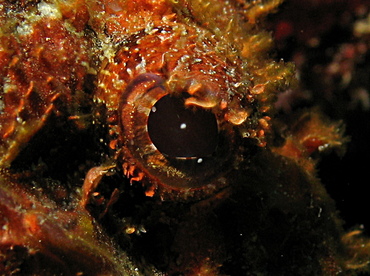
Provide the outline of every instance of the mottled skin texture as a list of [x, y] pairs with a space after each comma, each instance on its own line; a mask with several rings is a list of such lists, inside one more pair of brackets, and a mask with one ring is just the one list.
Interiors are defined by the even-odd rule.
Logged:
[[87, 51], [79, 51], [79, 47], [86, 48], [89, 42], [78, 33], [76, 28], [73, 32], [67, 30], [66, 24], [57, 17], [43, 14], [37, 15], [34, 7], [30, 6], [28, 12], [19, 12], [15, 9], [8, 10], [6, 2], [1, 5], [1, 77], [1, 119], [0, 131], [2, 139], [0, 148], [2, 165], [8, 166], [17, 154], [19, 150], [35, 133], [43, 124], [57, 102], [71, 101], [73, 96], [81, 91], [90, 61]]
[[[341, 150], [346, 142], [341, 124], [328, 122], [317, 110], [302, 111], [283, 119], [273, 113], [277, 94], [294, 84], [294, 65], [272, 60], [269, 55], [273, 40], [261, 25], [265, 16], [277, 8], [281, 1], [168, 1], [159, 0], [123, 1], [104, 0], [94, 1], [5, 1], [0, 4], [0, 166], [0, 270], [9, 275], [277, 275], [351, 275], [366, 268], [369, 258], [368, 241], [357, 231], [344, 233], [334, 203], [316, 176], [315, 167], [319, 153], [334, 149]], [[202, 108], [213, 113], [218, 123], [219, 137], [215, 152], [194, 166], [193, 159], [184, 160], [162, 154], [151, 142], [148, 132], [147, 119], [155, 103], [165, 95], [183, 97], [187, 108]]]
[[[292, 79], [292, 66], [265, 59], [271, 40], [267, 33], [259, 32], [254, 24], [248, 22], [253, 20], [253, 5], [248, 15], [238, 14], [237, 3], [226, 5], [219, 3], [211, 3], [213, 7], [209, 9], [209, 16], [221, 13], [214, 22], [200, 16], [196, 17], [207, 3], [203, 2], [181, 2], [174, 4], [164, 1], [144, 1], [138, 13], [138, 4], [133, 4], [110, 2], [92, 7], [98, 12], [93, 24], [96, 30], [104, 29], [108, 37], [102, 37], [103, 41], [109, 40], [103, 48], [104, 53], [95, 96], [95, 102], [104, 104], [107, 109], [108, 121], [116, 142], [110, 144], [118, 153], [117, 159], [124, 162], [123, 167], [128, 177], [142, 180], [149, 190], [158, 189], [171, 196], [175, 193], [171, 188], [168, 192], [168, 186], [181, 186], [187, 189], [212, 184], [225, 187], [224, 179], [206, 180], [194, 180], [202, 182], [192, 184], [193, 175], [185, 175], [174, 167], [154, 148], [147, 148], [151, 143], [146, 134], [146, 121], [151, 108], [158, 99], [166, 94], [175, 95], [188, 94], [184, 105], [207, 108], [216, 115], [220, 131], [231, 140], [233, 136], [248, 136], [261, 146], [266, 145], [265, 133], [269, 128], [269, 111], [277, 92], [285, 87]], [[157, 81], [149, 77], [145, 80], [135, 80], [145, 73], [154, 74], [162, 79], [162, 84], [151, 84]], [[126, 19], [128, 14], [136, 14], [134, 24]], [[218, 164], [224, 163], [231, 158], [224, 155]], [[131, 82], [138, 82], [137, 87], [126, 89]], [[192, 193], [196, 191], [181, 189], [180, 193]], [[176, 184], [185, 180], [188, 184]], [[173, 177], [167, 179], [168, 171]], [[158, 91], [152, 91], [154, 86]], [[237, 159], [229, 162], [239, 162]], [[229, 152], [234, 152], [230, 147]]]

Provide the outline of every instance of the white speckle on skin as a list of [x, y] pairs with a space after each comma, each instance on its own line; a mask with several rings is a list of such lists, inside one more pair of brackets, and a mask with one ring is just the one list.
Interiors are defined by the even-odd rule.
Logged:
[[[38, 13], [33, 13], [25, 16], [24, 21], [19, 25], [18, 25], [16, 29], [18, 34], [21, 36], [29, 35], [33, 33], [34, 29], [33, 28], [34, 23], [45, 19], [43, 18], [57, 19], [61, 19], [62, 17], [61, 13], [56, 5], [49, 3], [43, 2], [41, 2], [37, 5]], [[50, 28], [50, 27], [51, 26], [47, 25], [46, 26]]]
[[18, 26], [17, 27], [17, 33], [22, 36], [23, 35], [28, 35], [32, 33], [33, 32], [33, 28], [31, 24], [25, 23], [23, 24], [22, 24]]
[[4, 112], [5, 106], [4, 102], [0, 96], [0, 114], [3, 114]]
[[62, 18], [62, 16], [58, 8], [54, 5], [49, 3], [41, 2], [37, 5], [41, 18], [42, 17], [46, 17], [60, 19]]

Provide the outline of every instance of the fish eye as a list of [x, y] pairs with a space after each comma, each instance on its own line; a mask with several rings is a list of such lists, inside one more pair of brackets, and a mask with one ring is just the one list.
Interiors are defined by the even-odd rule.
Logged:
[[155, 147], [163, 154], [171, 158], [198, 158], [210, 156], [215, 152], [218, 141], [218, 127], [215, 115], [211, 112], [202, 108], [192, 107], [185, 107], [185, 103], [184, 98], [167, 95], [158, 100], [152, 108], [148, 117], [148, 124], [147, 122], [149, 136]]
[[122, 140], [122, 161], [125, 167], [130, 166], [142, 172], [147, 180], [158, 187], [178, 190], [200, 189], [207, 186], [216, 189], [226, 184], [223, 175], [232, 166], [236, 144], [234, 140], [236, 136], [233, 126], [222, 120], [223, 116], [218, 116], [213, 110], [193, 105], [187, 105], [186, 101], [190, 94], [185, 91], [171, 91], [166, 85], [166, 79], [156, 74], [146, 73], [137, 76], [127, 86], [121, 97], [121, 101], [119, 109], [120, 125]]

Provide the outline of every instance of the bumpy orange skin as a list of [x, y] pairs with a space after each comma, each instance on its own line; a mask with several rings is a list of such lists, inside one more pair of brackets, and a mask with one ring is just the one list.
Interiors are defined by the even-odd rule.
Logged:
[[16, 156], [19, 151], [30, 138], [40, 129], [51, 112], [56, 110], [55, 105], [57, 101], [70, 103], [74, 95], [83, 89], [83, 85], [90, 63], [90, 58], [86, 49], [90, 43], [79, 31], [86, 23], [88, 16], [84, 15], [83, 8], [76, 16], [80, 17], [77, 21], [73, 21], [73, 14], [69, 13], [68, 7], [63, 7], [58, 11], [52, 11], [53, 5], [41, 4], [39, 11], [31, 4], [23, 11], [20, 3], [11, 4], [6, 2], [1, 5], [1, 44], [0, 49], [1, 63], [0, 82], [1, 92], [0, 131], [1, 140], [0, 144], [1, 166], [6, 168]]
[[[121, 275], [347, 275], [366, 268], [369, 258], [369, 242], [356, 231], [345, 234], [331, 198], [315, 175], [316, 154], [330, 149], [343, 147], [345, 141], [340, 124], [327, 122], [315, 111], [305, 112], [289, 120], [274, 118], [274, 104], [278, 93], [294, 83], [294, 65], [272, 60], [269, 55], [273, 39], [260, 25], [266, 15], [275, 10], [281, 1], [157, 0], [123, 1], [113, 0], [90, 1], [78, 0], [64, 2], [52, 1], [7, 1], [0, 4], [0, 261], [0, 268], [8, 274]], [[85, 98], [93, 101], [91, 125], [101, 125], [108, 133], [98, 137], [110, 151], [110, 156], [88, 171], [83, 183], [74, 183], [67, 177], [59, 178], [50, 173], [59, 169], [51, 167], [45, 169], [49, 176], [44, 178], [32, 170], [21, 173], [15, 159], [22, 157], [21, 149], [46, 125], [51, 116], [78, 120]], [[186, 96], [184, 106], [202, 108], [214, 114], [223, 139], [205, 170], [197, 173], [187, 168], [176, 167], [151, 143], [147, 127], [148, 116], [154, 105], [163, 95]], [[78, 187], [77, 192], [70, 192], [69, 186]]]
[[[227, 5], [213, 1], [206, 2], [190, 1], [175, 2], [167, 1], [141, 1], [134, 4], [128, 2], [102, 1], [92, 5], [91, 10], [94, 15], [92, 25], [104, 43], [103, 47], [102, 66], [98, 74], [97, 88], [94, 98], [96, 103], [104, 105], [107, 110], [107, 121], [111, 130], [112, 138], [111, 146], [117, 153], [115, 159], [122, 164], [125, 174], [135, 180], [141, 180], [148, 189], [147, 193], [151, 195], [155, 189], [164, 197], [172, 197], [185, 193], [184, 197], [196, 197], [203, 193], [212, 193], [228, 184], [222, 176], [214, 176], [214, 179], [197, 179], [189, 173], [180, 172], [152, 147], [146, 130], [147, 118], [154, 103], [165, 95], [189, 95], [185, 102], [188, 107], [199, 107], [209, 110], [215, 114], [221, 132], [225, 132], [229, 136], [243, 136], [252, 139], [260, 146], [266, 146], [266, 134], [270, 128], [269, 124], [272, 105], [278, 91], [282, 90], [293, 80], [293, 68], [291, 64], [278, 63], [266, 57], [272, 42], [269, 34], [259, 31], [255, 23], [256, 17], [260, 17], [277, 7], [280, 1], [272, 1], [267, 4], [245, 4], [245, 13], [238, 9], [241, 3], [231, 3]], [[160, 77], [163, 81], [161, 92], [148, 92], [151, 88], [150, 80], [141, 88], [127, 90], [130, 83], [140, 76], [148, 73]], [[207, 10], [207, 16], [218, 20], [207, 19], [201, 11], [209, 5], [213, 7]], [[240, 162], [226, 156], [218, 163], [231, 162]], [[227, 169], [215, 166], [214, 170], [226, 171]], [[165, 174], [175, 175], [172, 180], [167, 178]], [[136, 14], [134, 20], [127, 20], [132, 14]], [[229, 153], [234, 154], [231, 147]]]

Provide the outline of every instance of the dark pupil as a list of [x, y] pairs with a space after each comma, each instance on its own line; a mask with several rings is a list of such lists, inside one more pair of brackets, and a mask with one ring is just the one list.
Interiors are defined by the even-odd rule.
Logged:
[[170, 157], [205, 157], [210, 155], [214, 152], [218, 142], [218, 131], [217, 122], [215, 116], [212, 112], [199, 108], [192, 107], [188, 108], [185, 107], [183, 98], [174, 97], [167, 95], [157, 101], [157, 103], [153, 106], [148, 119], [148, 130], [150, 138], [154, 144], [161, 153]]

